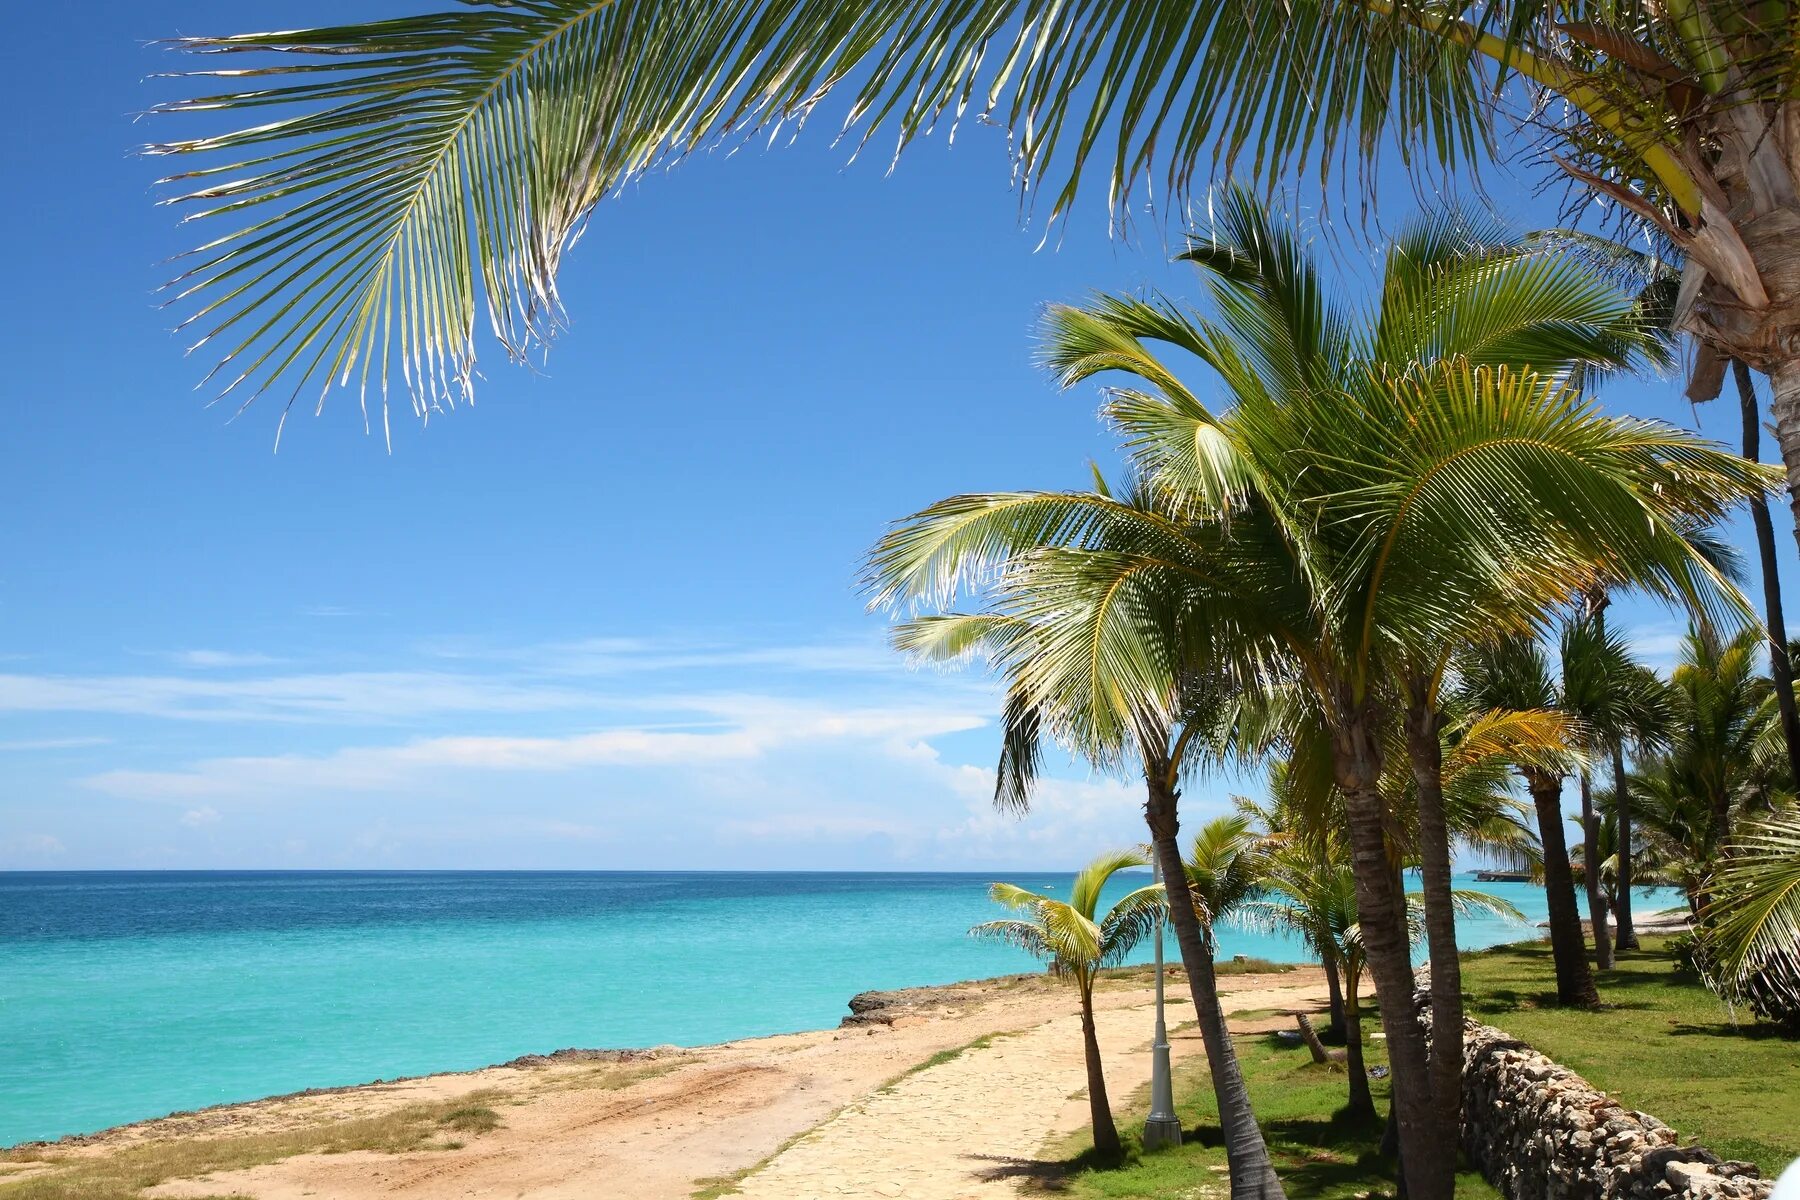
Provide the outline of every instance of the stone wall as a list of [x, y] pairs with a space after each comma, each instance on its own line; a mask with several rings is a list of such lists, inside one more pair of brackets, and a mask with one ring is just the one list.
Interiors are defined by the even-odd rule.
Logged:
[[1700, 1146], [1680, 1146], [1677, 1133], [1646, 1113], [1630, 1111], [1574, 1073], [1499, 1030], [1470, 1021], [1465, 1028], [1462, 1137], [1466, 1157], [1510, 1200], [1767, 1200], [1773, 1186], [1753, 1164], [1723, 1160]]

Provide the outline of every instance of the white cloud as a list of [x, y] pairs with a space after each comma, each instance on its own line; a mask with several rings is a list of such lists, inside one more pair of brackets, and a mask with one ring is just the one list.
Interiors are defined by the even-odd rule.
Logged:
[[393, 671], [287, 675], [231, 680], [189, 676], [104, 676], [0, 675], [0, 712], [89, 712], [183, 720], [230, 721], [399, 721], [446, 713], [523, 713], [575, 708], [592, 703], [592, 697], [565, 687], [432, 672]]
[[188, 810], [180, 819], [181, 824], [190, 828], [199, 828], [207, 825], [216, 824], [221, 818], [219, 812], [211, 806], [205, 806]]
[[168, 653], [167, 657], [178, 665], [200, 669], [241, 668], [277, 664], [280, 659], [261, 653], [223, 651], [207, 649], [190, 649]]
[[443, 771], [564, 772], [580, 768], [678, 766], [753, 759], [778, 746], [838, 741], [903, 746], [921, 739], [978, 728], [987, 722], [983, 714], [918, 708], [832, 710], [777, 700], [737, 696], [690, 701], [695, 712], [729, 719], [705, 728], [615, 728], [560, 737], [440, 736], [394, 745], [349, 747], [324, 755], [294, 754], [211, 758], [177, 771], [113, 770], [89, 777], [83, 783], [111, 795], [152, 800], [245, 797], [292, 793], [396, 791]]
[[83, 748], [111, 744], [112, 738], [96, 736], [73, 736], [49, 738], [13, 740], [0, 742], [0, 752], [17, 752], [48, 751]]

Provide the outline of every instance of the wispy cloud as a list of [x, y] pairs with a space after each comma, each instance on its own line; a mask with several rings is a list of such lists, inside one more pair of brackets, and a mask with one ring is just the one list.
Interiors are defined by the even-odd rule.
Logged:
[[584, 693], [562, 686], [437, 672], [392, 671], [276, 675], [257, 678], [223, 679], [198, 676], [117, 675], [113, 676], [0, 675], [0, 712], [87, 712], [182, 720], [257, 722], [270, 721], [397, 721], [450, 713], [517, 713], [579, 708], [591, 701]]
[[73, 736], [0, 741], [0, 752], [35, 752], [87, 748], [110, 744], [112, 738], [97, 736]]
[[168, 653], [166, 657], [178, 665], [199, 669], [221, 669], [266, 666], [280, 663], [281, 659], [263, 653], [225, 651], [209, 649], [188, 649]]
[[85, 778], [85, 785], [115, 796], [154, 800], [263, 797], [322, 792], [388, 792], [406, 789], [440, 772], [564, 772], [581, 768], [683, 766], [754, 759], [777, 747], [811, 743], [856, 742], [905, 747], [919, 740], [982, 727], [987, 719], [979, 713], [905, 708], [838, 711], [773, 699], [734, 697], [694, 701], [698, 715], [732, 718], [705, 728], [613, 728], [560, 737], [446, 736], [419, 739], [395, 745], [349, 747], [327, 754], [218, 757], [172, 771], [112, 770]]

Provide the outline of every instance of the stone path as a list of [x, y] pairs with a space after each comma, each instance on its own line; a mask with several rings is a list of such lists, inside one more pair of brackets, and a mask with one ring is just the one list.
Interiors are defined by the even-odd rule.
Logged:
[[[907, 1076], [853, 1104], [741, 1182], [743, 1200], [824, 1200], [895, 1197], [905, 1200], [1013, 1200], [1021, 1178], [1044, 1171], [1042, 1151], [1049, 1136], [1084, 1126], [1088, 1118], [1079, 1017], [1068, 1016], [1031, 1027]], [[1149, 1006], [1103, 1009], [1096, 1017], [1110, 1099], [1118, 1110], [1148, 1081], [1151, 1016]], [[1312, 998], [1316, 988], [1285, 988], [1231, 996], [1233, 1009], [1270, 1008]], [[1173, 1038], [1176, 1057], [1202, 1053], [1197, 1033]], [[1191, 1007], [1173, 1007], [1171, 1021], [1191, 1016]]]

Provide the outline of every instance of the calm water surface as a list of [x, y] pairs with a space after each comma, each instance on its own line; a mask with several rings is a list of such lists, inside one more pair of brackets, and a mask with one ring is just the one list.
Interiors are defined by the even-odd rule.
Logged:
[[[968, 926], [997, 915], [984, 893], [990, 876], [963, 873], [124, 873], [0, 873], [0, 1145], [87, 1131], [172, 1111], [320, 1086], [470, 1067], [558, 1048], [697, 1044], [834, 1025], [856, 991], [947, 982], [1034, 968], [1022, 952], [966, 937]], [[1221, 952], [1293, 961], [1305, 958], [1293, 941], [1226, 929]], [[1534, 934], [1506, 921], [1468, 921], [1461, 926], [1464, 945], [1481, 947]], [[1484, 885], [1541, 921], [1545, 894], [1529, 885]], [[1013, 882], [1066, 896], [1071, 875], [1014, 873]], [[1677, 902], [1664, 895], [1639, 902], [1649, 909]], [[1119, 893], [1148, 879], [1121, 877]]]

